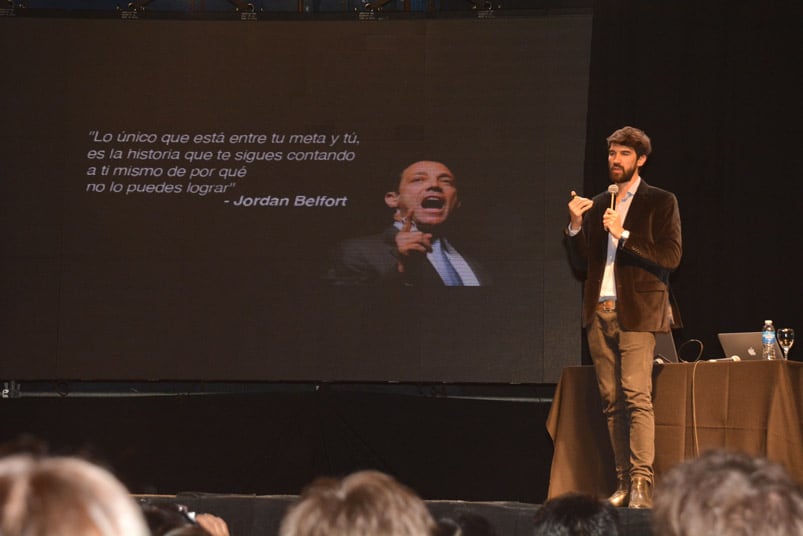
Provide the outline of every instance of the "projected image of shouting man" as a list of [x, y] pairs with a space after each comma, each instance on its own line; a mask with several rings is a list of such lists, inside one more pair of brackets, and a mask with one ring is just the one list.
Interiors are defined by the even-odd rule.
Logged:
[[393, 224], [382, 233], [346, 240], [338, 246], [326, 276], [335, 285], [359, 285], [384, 284], [414, 286], [480, 286], [489, 282], [478, 263], [457, 250], [447, 237], [451, 217], [460, 206], [457, 179], [450, 169], [439, 161], [418, 161], [403, 169], [396, 188], [385, 194], [385, 204], [393, 210]]

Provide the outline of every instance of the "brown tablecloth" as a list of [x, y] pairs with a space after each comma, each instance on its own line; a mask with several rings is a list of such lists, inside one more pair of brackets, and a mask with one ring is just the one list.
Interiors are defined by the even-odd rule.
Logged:
[[[712, 448], [723, 447], [763, 456], [783, 464], [797, 481], [803, 483], [803, 363], [783, 361], [708, 362], [655, 365], [653, 390], [656, 425], [656, 451], [655, 468], [657, 480], [672, 466]], [[548, 496], [553, 497], [569, 491], [584, 492], [606, 497], [615, 487], [614, 464], [593, 367], [567, 367], [561, 375], [547, 421], [547, 428], [554, 444]]]

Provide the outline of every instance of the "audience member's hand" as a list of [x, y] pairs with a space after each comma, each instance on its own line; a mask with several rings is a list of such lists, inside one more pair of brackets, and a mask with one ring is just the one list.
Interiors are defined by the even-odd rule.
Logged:
[[226, 522], [222, 519], [214, 515], [206, 513], [198, 513], [195, 518], [196, 522], [212, 536], [229, 536], [229, 530]]

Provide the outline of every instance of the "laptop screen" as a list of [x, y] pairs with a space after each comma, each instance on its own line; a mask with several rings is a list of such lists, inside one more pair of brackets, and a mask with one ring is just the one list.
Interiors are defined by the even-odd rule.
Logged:
[[671, 332], [659, 332], [655, 334], [655, 359], [660, 359], [664, 362], [675, 363], [679, 361], [677, 352], [673, 337]]

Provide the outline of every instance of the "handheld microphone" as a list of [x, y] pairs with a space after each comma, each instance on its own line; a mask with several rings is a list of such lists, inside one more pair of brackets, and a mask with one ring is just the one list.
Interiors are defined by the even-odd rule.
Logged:
[[612, 184], [608, 187], [608, 191], [611, 195], [611, 207], [610, 205], [611, 210], [615, 210], [615, 200], [619, 190], [619, 186], [616, 184]]
[[736, 362], [742, 361], [738, 355], [732, 355], [734, 356], [723, 358], [716, 359], [712, 359], [706, 360], [709, 362], [725, 362], [729, 361]]

